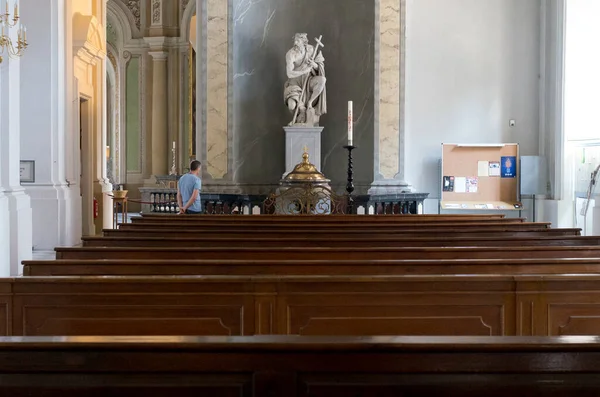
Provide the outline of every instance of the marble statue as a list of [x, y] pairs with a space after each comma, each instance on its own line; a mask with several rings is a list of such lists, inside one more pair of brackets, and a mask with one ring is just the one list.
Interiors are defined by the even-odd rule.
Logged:
[[309, 43], [306, 33], [297, 33], [294, 37], [294, 46], [286, 53], [286, 70], [288, 79], [285, 84], [284, 93], [285, 103], [292, 114], [293, 118], [289, 125], [310, 126], [319, 126], [320, 116], [327, 113], [326, 93], [325, 60], [319, 48], [324, 46], [321, 40], [322, 36], [317, 39], [315, 47]]

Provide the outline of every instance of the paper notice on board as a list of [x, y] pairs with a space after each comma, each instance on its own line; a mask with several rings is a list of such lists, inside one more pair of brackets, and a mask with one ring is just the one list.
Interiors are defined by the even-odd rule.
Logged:
[[478, 177], [485, 177], [489, 176], [489, 161], [478, 161]]
[[477, 193], [478, 189], [478, 178], [476, 177], [468, 177], [470, 178], [466, 178], [466, 191], [469, 193]]
[[500, 168], [500, 162], [489, 162], [489, 176], [492, 176], [499, 177], [500, 175], [501, 166]]
[[466, 193], [467, 191], [467, 178], [465, 177], [455, 177], [454, 184], [454, 192], [457, 193]]

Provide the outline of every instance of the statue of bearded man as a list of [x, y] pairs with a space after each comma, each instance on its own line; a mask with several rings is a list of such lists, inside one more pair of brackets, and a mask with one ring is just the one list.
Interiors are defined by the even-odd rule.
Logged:
[[286, 70], [288, 79], [284, 88], [284, 99], [285, 103], [294, 116], [289, 125], [303, 125], [318, 126], [320, 117], [327, 113], [326, 94], [326, 81], [324, 64], [325, 60], [321, 51], [315, 52], [315, 46], [308, 44], [307, 33], [297, 33], [294, 37], [294, 46], [286, 53]]

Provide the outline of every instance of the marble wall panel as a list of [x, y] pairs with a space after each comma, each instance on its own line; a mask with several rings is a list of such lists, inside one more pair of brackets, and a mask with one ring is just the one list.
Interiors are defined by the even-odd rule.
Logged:
[[[355, 126], [355, 143], [359, 148], [354, 152], [355, 166], [355, 184], [368, 187], [373, 180], [374, 146], [374, 104], [375, 58], [374, 54], [375, 0], [232, 0], [233, 68], [234, 181], [241, 184], [276, 184], [285, 170], [285, 138], [283, 127], [292, 119], [283, 101], [283, 86], [286, 80], [285, 67], [285, 54], [291, 48], [294, 32], [306, 32], [311, 40], [322, 34], [325, 47], [323, 53], [326, 60], [328, 113], [321, 118], [321, 125], [325, 127], [322, 136], [322, 170], [338, 187], [346, 184], [347, 152], [341, 147], [347, 143], [347, 100], [354, 100]], [[298, 152], [298, 162], [302, 158]]]
[[386, 179], [393, 179], [398, 172], [400, 109], [400, 34], [400, 10], [400, 0], [380, 0], [379, 25], [380, 44], [379, 51], [379, 154], [379, 173]]
[[215, 179], [222, 179], [228, 171], [228, 55], [229, 47], [228, 24], [228, 0], [207, 0], [207, 37], [206, 58], [207, 62], [206, 117], [206, 165], [208, 173]]

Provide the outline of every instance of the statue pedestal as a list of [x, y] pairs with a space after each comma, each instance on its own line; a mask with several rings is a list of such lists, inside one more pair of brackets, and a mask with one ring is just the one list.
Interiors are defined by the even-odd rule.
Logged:
[[324, 127], [298, 126], [287, 126], [282, 128], [284, 128], [286, 136], [286, 167], [284, 177], [293, 170], [297, 163], [299, 155], [304, 152], [304, 147], [308, 147], [308, 153], [312, 162], [319, 171], [321, 168], [321, 133]]

